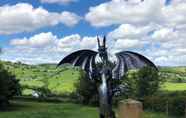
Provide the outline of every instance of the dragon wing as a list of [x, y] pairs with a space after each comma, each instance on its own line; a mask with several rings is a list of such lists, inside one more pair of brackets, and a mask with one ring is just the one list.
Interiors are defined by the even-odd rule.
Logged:
[[113, 79], [121, 79], [122, 76], [130, 69], [141, 68], [145, 66], [150, 66], [156, 69], [157, 71], [157, 68], [150, 60], [143, 56], [137, 53], [129, 51], [121, 51], [123, 52], [116, 53], [117, 61], [115, 66], [112, 71]]
[[95, 58], [97, 54], [97, 52], [90, 50], [80, 50], [75, 52], [74, 52], [63, 58], [57, 66], [60, 66], [66, 63], [68, 63], [74, 66], [78, 66], [82, 68], [82, 69], [86, 71], [90, 78], [92, 78], [91, 76], [93, 72], [94, 71], [96, 66], [95, 63]]

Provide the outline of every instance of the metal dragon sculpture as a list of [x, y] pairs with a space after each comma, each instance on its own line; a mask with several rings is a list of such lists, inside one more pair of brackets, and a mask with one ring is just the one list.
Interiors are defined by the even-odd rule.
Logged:
[[[74, 66], [78, 66], [85, 70], [88, 76], [91, 80], [98, 79], [100, 83], [98, 87], [99, 99], [100, 114], [100, 118], [115, 118], [115, 114], [112, 110], [112, 98], [114, 94], [114, 88], [112, 85], [112, 80], [119, 79], [117, 80], [121, 79], [124, 74], [130, 69], [141, 68], [145, 66], [150, 66], [154, 68], [156, 68], [156, 66], [149, 60], [145, 57], [137, 53], [129, 51], [124, 51], [117, 53], [116, 52], [117, 61], [114, 68], [111, 68], [108, 63], [109, 63], [108, 55], [107, 50], [106, 43], [106, 39], [104, 36], [103, 41], [101, 45], [99, 38], [97, 38], [98, 44], [98, 52], [90, 50], [80, 50], [72, 53], [64, 58], [63, 59], [58, 65], [58, 66], [62, 65], [66, 63], [72, 64]], [[96, 66], [96, 59], [95, 59], [98, 54], [101, 60], [101, 68]]]

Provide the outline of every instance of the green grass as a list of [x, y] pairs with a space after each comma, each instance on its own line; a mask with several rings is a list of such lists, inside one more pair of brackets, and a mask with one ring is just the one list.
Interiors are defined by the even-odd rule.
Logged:
[[79, 72], [77, 71], [75, 71], [71, 69], [63, 71], [61, 75], [57, 77], [48, 79], [48, 88], [53, 92], [57, 94], [59, 94], [72, 93], [75, 89], [74, 85], [78, 79], [79, 77]]
[[159, 69], [161, 70], [159, 71], [163, 72], [176, 73], [183, 74], [181, 73], [186, 73], [186, 67], [163, 67]]
[[[143, 116], [143, 118], [168, 118], [165, 114], [161, 113], [149, 112], [145, 112]], [[169, 116], [169, 118], [170, 118], [170, 117]], [[171, 116], [171, 118], [172, 118], [172, 117]]]
[[[85, 106], [77, 104], [69, 103], [55, 103], [39, 102], [17, 101], [13, 101], [12, 103], [13, 105], [9, 111], [4, 112], [0, 112], [0, 118], [98, 118], [98, 109], [95, 107]], [[165, 114], [161, 113], [144, 112], [144, 114], [143, 118], [167, 118]]]
[[[8, 70], [14, 74], [15, 74], [17, 79], [20, 80], [20, 83], [23, 88], [23, 95], [31, 95], [32, 91], [31, 89], [42, 88], [47, 88], [54, 94], [59, 95], [64, 94], [68, 94], [74, 92], [75, 88], [74, 89], [74, 84], [77, 80], [79, 77], [79, 73], [78, 69], [71, 68], [66, 66], [61, 68], [56, 69], [56, 65], [54, 64], [33, 65], [28, 65], [19, 63], [3, 62], [3, 63]], [[167, 82], [161, 87], [162, 90], [175, 91], [179, 91], [186, 90], [186, 84], [182, 83], [172, 83], [179, 81], [186, 82], [186, 67], [160, 67], [159, 69], [162, 75], [161, 77]], [[59, 73], [57, 72], [62, 71]]]
[[41, 88], [45, 86], [45, 85], [42, 81], [38, 80], [28, 80], [30, 81], [26, 80], [28, 81], [20, 81], [20, 84], [23, 86], [29, 86], [31, 88]]
[[23, 92], [22, 90], [23, 95], [31, 95], [32, 91], [32, 89], [34, 90], [42, 88], [46, 88], [50, 90], [53, 94], [59, 95], [64, 94], [69, 94], [73, 92], [74, 92], [75, 88], [74, 85], [79, 77], [79, 72], [77, 68], [76, 69], [74, 68], [64, 66], [64, 67], [56, 69], [56, 65], [54, 64], [33, 65], [28, 65], [19, 63], [3, 62], [6, 68], [11, 72], [16, 75], [16, 79], [20, 80], [20, 83], [23, 88]]
[[162, 85], [161, 89], [167, 91], [182, 91], [186, 90], [186, 83], [174, 83], [166, 82]]
[[10, 111], [2, 112], [0, 114], [0, 118], [94, 118], [98, 117], [97, 114], [97, 109], [93, 107], [84, 106], [76, 104], [68, 103], [48, 103], [30, 102], [26, 102], [14, 101], [13, 103], [14, 105]]

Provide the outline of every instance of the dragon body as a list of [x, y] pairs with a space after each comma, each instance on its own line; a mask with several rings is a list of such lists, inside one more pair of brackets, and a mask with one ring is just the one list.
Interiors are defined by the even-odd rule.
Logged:
[[[74, 66], [78, 66], [85, 70], [88, 76], [91, 80], [98, 78], [100, 82], [99, 87], [98, 85], [99, 100], [100, 118], [115, 118], [115, 115], [112, 109], [112, 98], [114, 94], [113, 90], [114, 88], [112, 84], [112, 80], [117, 79], [121, 79], [124, 74], [130, 69], [141, 68], [145, 66], [150, 66], [157, 69], [156, 67], [150, 60], [143, 56], [135, 52], [128, 51], [124, 51], [117, 53], [116, 54], [117, 61], [112, 69], [110, 68], [108, 63], [109, 63], [106, 45], [106, 39], [105, 36], [101, 45], [100, 42], [99, 38], [97, 39], [98, 43], [98, 52], [91, 50], [80, 50], [72, 53], [64, 58], [63, 58], [61, 62], [59, 62], [58, 66], [62, 65], [66, 63], [72, 64]], [[98, 54], [101, 61], [101, 67], [98, 68], [96, 65], [96, 59], [95, 59]]]

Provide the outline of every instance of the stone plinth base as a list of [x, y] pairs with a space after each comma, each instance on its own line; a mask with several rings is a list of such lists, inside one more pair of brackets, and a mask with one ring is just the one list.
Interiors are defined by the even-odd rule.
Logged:
[[143, 110], [143, 106], [141, 102], [130, 99], [128, 99], [126, 100], [120, 101], [119, 104], [119, 109], [118, 114], [119, 118], [142, 118]]

